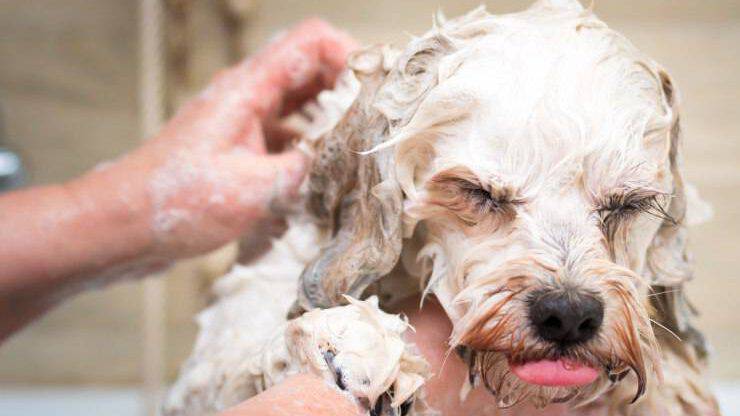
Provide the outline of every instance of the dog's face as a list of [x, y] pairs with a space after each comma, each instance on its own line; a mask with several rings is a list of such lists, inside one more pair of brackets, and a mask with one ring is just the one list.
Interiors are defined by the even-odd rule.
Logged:
[[[412, 41], [398, 57], [382, 49], [359, 54], [351, 64], [362, 84], [358, 98], [338, 126], [320, 141], [309, 183], [309, 210], [325, 221], [334, 239], [304, 273], [300, 301], [309, 307], [334, 305], [342, 292], [359, 296], [368, 284], [391, 271], [402, 249], [415, 252], [422, 266], [416, 270], [443, 305], [454, 325], [450, 346], [459, 348], [470, 364], [472, 381], [482, 383], [495, 393], [500, 407], [527, 400], [539, 405], [570, 400], [585, 402], [625, 379], [634, 384], [637, 398], [644, 392], [648, 374], [660, 374], [651, 285], [679, 287], [690, 274], [684, 247], [684, 189], [677, 161], [678, 122], [674, 89], [666, 72], [573, 0], [543, 0], [523, 13], [495, 17], [481, 10], [442, 24], [428, 34]], [[372, 148], [362, 157], [355, 151]]]
[[493, 390], [504, 407], [528, 398], [541, 405], [570, 399], [587, 400], [632, 372], [641, 393], [657, 352], [648, 312], [650, 278], [645, 274], [646, 255], [661, 226], [674, 221], [668, 213], [674, 188], [670, 157], [674, 119], [668, 77], [608, 28], [561, 16], [553, 22], [521, 19], [522, 26], [496, 28], [464, 49], [440, 58], [438, 66], [447, 72], [425, 98], [409, 124], [419, 129], [397, 145], [397, 161], [406, 197], [405, 214], [420, 227], [421, 256], [429, 265], [429, 284], [454, 323], [451, 345], [467, 347], [472, 373]]

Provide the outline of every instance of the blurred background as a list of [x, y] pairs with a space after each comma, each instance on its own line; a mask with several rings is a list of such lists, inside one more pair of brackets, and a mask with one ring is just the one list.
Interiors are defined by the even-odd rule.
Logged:
[[[48, 184], [69, 179], [136, 146], [142, 140], [137, 96], [139, 68], [139, 3], [132, 0], [0, 0], [0, 177], [6, 172], [0, 186]], [[735, 238], [740, 232], [740, 109], [740, 3], [735, 0], [603, 0], [595, 2], [595, 10], [604, 20], [669, 69], [683, 94], [684, 158], [688, 177], [716, 210], [713, 220], [690, 231], [698, 279], [690, 285], [689, 293], [701, 315], [700, 324], [713, 347], [712, 376], [728, 415], [740, 413], [740, 322], [740, 255]], [[141, 282], [126, 282], [76, 297], [25, 329], [0, 347], [0, 415], [20, 414], [133, 415], [146, 413], [140, 392], [147, 342], [143, 329], [144, 291]], [[205, 84], [216, 70], [255, 50], [277, 32], [308, 16], [321, 16], [365, 43], [404, 42], [408, 33], [421, 33], [431, 26], [431, 17], [438, 7], [453, 17], [481, 4], [479, 0], [378, 0], [363, 2], [340, 0], [162, 0], [164, 44], [161, 55], [165, 73], [167, 109], [169, 113]], [[220, 273], [231, 252], [229, 247], [204, 259], [196, 259], [179, 264], [163, 278], [166, 301], [163, 312], [162, 350], [164, 378], [171, 381], [190, 349], [196, 333], [193, 317], [207, 303], [209, 282]], [[485, 1], [490, 12], [516, 11], [529, 5], [529, 0]]]

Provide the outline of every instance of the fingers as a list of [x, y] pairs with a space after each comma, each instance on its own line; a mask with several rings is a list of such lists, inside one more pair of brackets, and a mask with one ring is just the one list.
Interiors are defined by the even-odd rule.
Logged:
[[308, 19], [290, 31], [280, 36], [252, 58], [220, 74], [214, 81], [207, 92], [216, 99], [231, 94], [245, 94], [248, 106], [261, 119], [277, 113], [286, 113], [296, 108], [323, 89], [332, 86], [338, 74], [343, 70], [348, 53], [356, 47], [356, 43], [346, 34], [317, 19]]
[[258, 94], [253, 94], [253, 107], [259, 116], [273, 114], [281, 109], [283, 114], [290, 112], [309, 98], [313, 97], [321, 90], [332, 86], [338, 74], [344, 69], [347, 55], [357, 45], [349, 36], [318, 19], [308, 19], [286, 34], [276, 40], [246, 64], [247, 71], [254, 80]]

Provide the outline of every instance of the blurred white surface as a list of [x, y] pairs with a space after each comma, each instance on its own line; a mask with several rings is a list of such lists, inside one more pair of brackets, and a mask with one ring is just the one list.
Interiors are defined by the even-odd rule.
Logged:
[[740, 383], [717, 383], [715, 387], [723, 416], [736, 416], [740, 415]]
[[[133, 389], [61, 388], [0, 388], [0, 416], [15, 416], [19, 415], [30, 416], [135, 416], [143, 414], [142, 397], [140, 391]], [[740, 383], [731, 383], [724, 382], [715, 384], [723, 416], [740, 416]]]
[[13, 387], [9, 388], [0, 388], [0, 416], [94, 416], [134, 416], [143, 415], [143, 396], [139, 390], [133, 389], [72, 388], [20, 388]]

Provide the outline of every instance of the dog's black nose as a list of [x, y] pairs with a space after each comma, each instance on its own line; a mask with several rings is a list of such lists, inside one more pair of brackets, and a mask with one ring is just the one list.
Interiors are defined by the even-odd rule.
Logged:
[[570, 290], [534, 293], [529, 299], [530, 303], [529, 307], [530, 317], [537, 335], [546, 340], [565, 346], [586, 342], [596, 334], [603, 320], [604, 309], [601, 300], [595, 295], [580, 293]]

